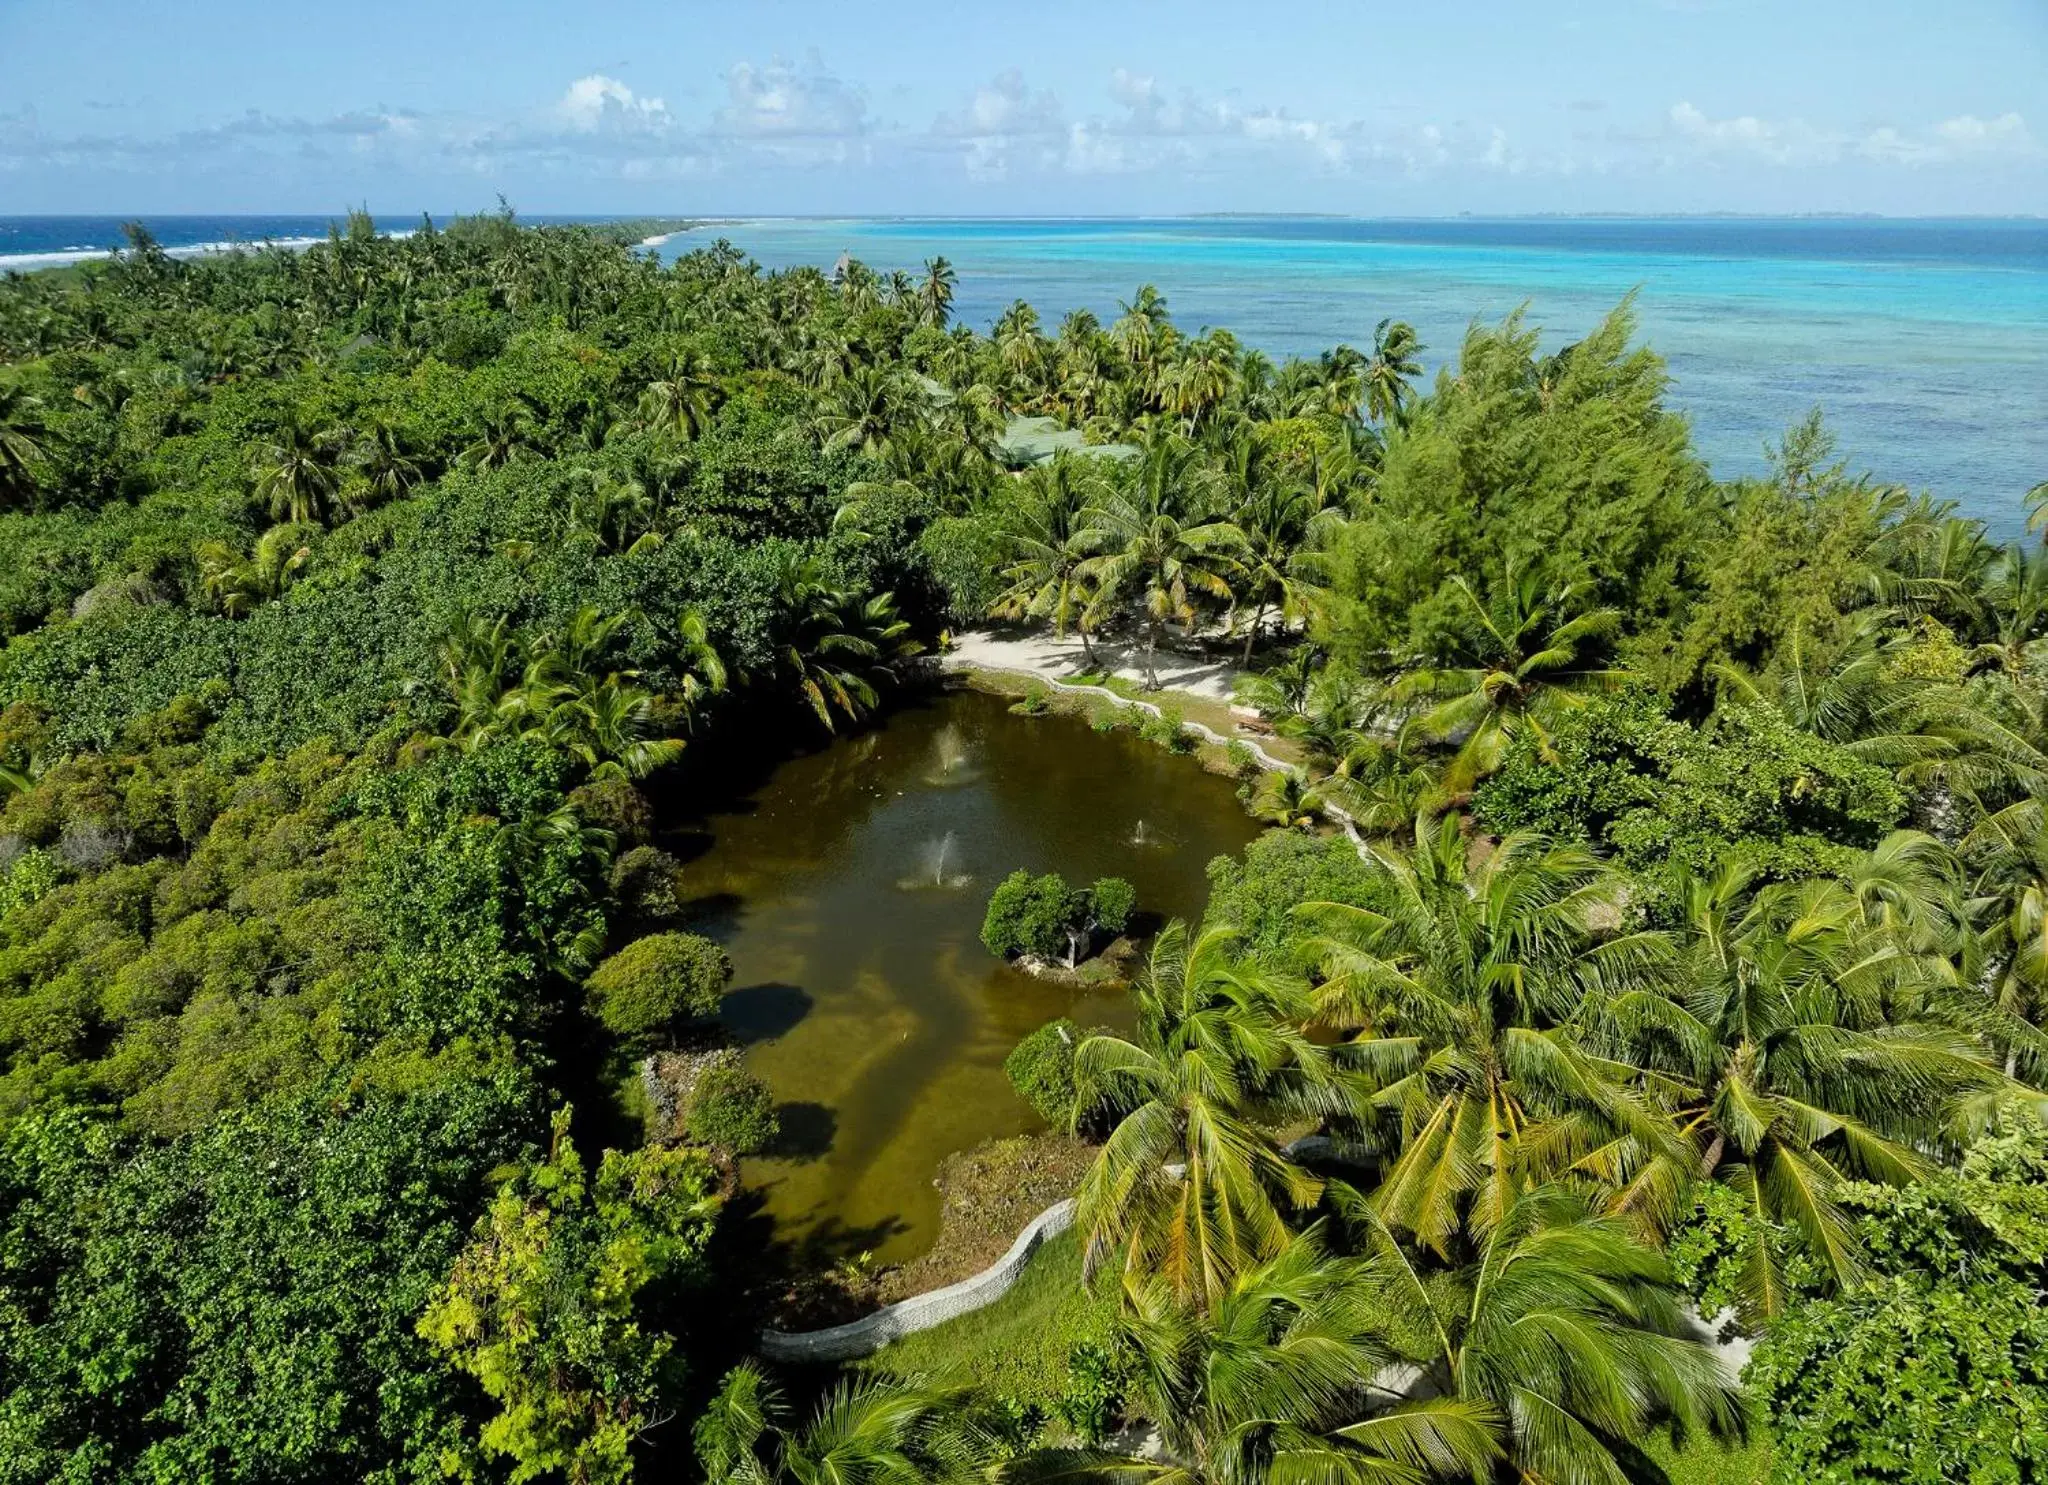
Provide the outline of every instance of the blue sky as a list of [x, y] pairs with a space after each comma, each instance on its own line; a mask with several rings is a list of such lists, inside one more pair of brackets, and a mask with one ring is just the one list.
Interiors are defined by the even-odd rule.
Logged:
[[2048, 0], [1460, 0], [1451, 4], [1253, 0], [880, 6], [861, 0], [603, 0], [309, 4], [302, 0], [0, 0], [0, 213], [324, 212], [363, 201], [380, 214], [479, 208], [503, 194], [525, 212], [1116, 214], [1243, 210], [1399, 214], [1577, 211], [1865, 211], [1904, 214], [2048, 212]]

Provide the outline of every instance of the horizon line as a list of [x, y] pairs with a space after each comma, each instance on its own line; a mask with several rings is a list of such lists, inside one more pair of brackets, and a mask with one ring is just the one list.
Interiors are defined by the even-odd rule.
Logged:
[[[938, 211], [722, 212], [696, 213], [652, 210], [578, 211], [514, 208], [513, 215], [592, 220], [674, 219], [698, 225], [746, 221], [1038, 221], [1061, 222], [1249, 220], [1392, 222], [1523, 221], [1715, 221], [2048, 222], [2048, 214], [2023, 212], [1926, 213], [1820, 210], [1804, 212], [1721, 210], [1678, 212], [1585, 211], [1400, 213], [1382, 214], [1300, 210], [1212, 210], [1134, 213], [957, 213]], [[18, 221], [299, 218], [343, 221], [359, 207], [338, 211], [250, 210], [216, 211], [182, 208], [177, 210], [28, 212], [0, 213], [0, 222]], [[384, 212], [368, 211], [371, 218], [487, 216], [497, 214], [491, 207], [469, 210]]]

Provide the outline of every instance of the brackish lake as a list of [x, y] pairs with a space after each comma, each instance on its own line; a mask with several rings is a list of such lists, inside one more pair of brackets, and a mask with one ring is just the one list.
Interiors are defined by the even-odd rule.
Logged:
[[1076, 883], [1116, 874], [1136, 885], [1141, 913], [1198, 918], [1207, 896], [1206, 863], [1242, 848], [1260, 829], [1241, 809], [1231, 783], [1123, 731], [1100, 735], [1076, 717], [1014, 717], [1005, 698], [957, 689], [910, 701], [870, 730], [781, 763], [682, 825], [674, 841], [703, 930], [725, 943], [737, 971], [723, 1017], [783, 1107], [784, 1150], [746, 1162], [746, 1183], [761, 1195], [778, 1237], [832, 1258], [871, 1250], [878, 1261], [901, 1262], [926, 1251], [935, 1236], [940, 1202], [932, 1178], [944, 1155], [1039, 1125], [1009, 1086], [1000, 1064], [1017, 1040], [1048, 1019], [1065, 1014], [1084, 1024], [1129, 1024], [1124, 996], [1059, 988], [1010, 969], [984, 950], [977, 935], [989, 892], [1012, 869], [1057, 870]]

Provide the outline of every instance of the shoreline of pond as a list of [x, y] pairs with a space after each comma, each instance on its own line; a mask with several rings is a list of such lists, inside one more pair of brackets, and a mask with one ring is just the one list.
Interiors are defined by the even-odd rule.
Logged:
[[1014, 869], [1133, 878], [1145, 909], [1163, 917], [1199, 917], [1208, 898], [1207, 862], [1240, 852], [1260, 830], [1231, 789], [1224, 749], [1175, 752], [1140, 737], [1129, 709], [1103, 702], [1116, 724], [1099, 727], [1096, 713], [1063, 706], [1013, 717], [1017, 685], [930, 667], [928, 679], [861, 729], [768, 756], [736, 748], [684, 790], [654, 797], [657, 843], [676, 856], [689, 927], [721, 939], [736, 960], [727, 1031], [776, 1099], [790, 1142], [747, 1161], [735, 1215], [762, 1253], [763, 1299], [786, 1315], [803, 1278], [842, 1269], [863, 1288], [893, 1270], [922, 1291], [937, 1273], [973, 1269], [981, 1249], [1016, 1235], [1007, 1212], [984, 1233], [944, 1222], [945, 1194], [933, 1185], [948, 1163], [977, 1161], [1003, 1140], [1035, 1137], [1044, 1127], [1010, 1088], [1001, 1063], [1018, 1040], [1050, 1018], [1114, 1021], [1128, 1006], [1121, 989], [1053, 983], [988, 955], [978, 936], [987, 893]]

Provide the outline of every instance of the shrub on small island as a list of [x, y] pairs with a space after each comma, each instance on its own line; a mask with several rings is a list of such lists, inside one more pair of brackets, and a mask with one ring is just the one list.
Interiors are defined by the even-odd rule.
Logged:
[[1052, 1127], [1063, 1132], [1071, 1131], [1077, 1090], [1074, 1072], [1074, 1054], [1084, 1035], [1071, 1019], [1061, 1018], [1045, 1024], [1022, 1039], [1004, 1061], [1004, 1070], [1015, 1092]]
[[1096, 926], [1113, 936], [1123, 933], [1128, 926], [1136, 904], [1136, 888], [1124, 878], [1106, 877], [1097, 880], [1089, 890], [1089, 914]]
[[1135, 889], [1122, 878], [1100, 878], [1090, 889], [1074, 890], [1055, 872], [1035, 877], [1021, 868], [1005, 879], [992, 894], [982, 928], [982, 941], [991, 953], [1004, 957], [1032, 955], [1042, 959], [1062, 959], [1069, 968], [1089, 949], [1098, 928], [1117, 935], [1127, 926], [1136, 901]]
[[691, 1092], [685, 1127], [690, 1139], [741, 1155], [753, 1154], [771, 1145], [781, 1132], [771, 1092], [761, 1080], [746, 1070], [737, 1052], [729, 1049], [718, 1054], [698, 1075]]
[[659, 933], [638, 939], [601, 963], [584, 984], [592, 1011], [606, 1028], [625, 1038], [653, 1037], [680, 1019], [715, 1014], [722, 992], [734, 973], [731, 961], [719, 945], [697, 934]]
[[1019, 868], [998, 885], [990, 899], [981, 933], [982, 942], [993, 955], [1008, 957], [1031, 954], [1049, 958], [1066, 950], [1068, 925], [1078, 922], [1085, 912], [1084, 895], [1071, 889], [1057, 872], [1036, 876]]
[[1120, 877], [1104, 877], [1086, 889], [1072, 889], [1056, 870], [1035, 878], [1026, 871], [1013, 871], [989, 897], [989, 910], [981, 920], [981, 941], [991, 953], [1012, 960], [1020, 954], [1036, 954], [1037, 959], [1063, 959], [1069, 970], [1092, 943], [1099, 927], [1113, 936], [1124, 932], [1139, 898], [1138, 889]]

